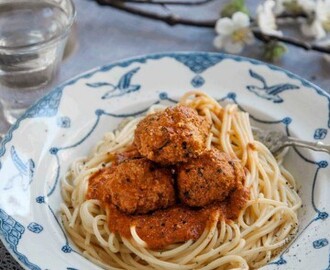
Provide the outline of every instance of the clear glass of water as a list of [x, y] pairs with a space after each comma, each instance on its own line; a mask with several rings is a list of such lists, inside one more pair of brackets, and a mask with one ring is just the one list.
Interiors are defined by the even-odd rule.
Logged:
[[75, 8], [72, 0], [0, 0], [0, 94], [1, 104], [4, 110], [4, 116], [8, 122], [13, 123], [22, 112], [34, 102], [39, 92], [49, 84], [57, 73], [59, 65], [62, 59], [65, 45], [72, 26], [75, 19]]

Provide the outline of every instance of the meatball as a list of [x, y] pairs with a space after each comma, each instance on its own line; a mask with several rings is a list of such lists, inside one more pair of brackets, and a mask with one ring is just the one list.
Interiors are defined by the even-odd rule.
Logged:
[[135, 140], [134, 142], [139, 152], [147, 158], [155, 162], [163, 164], [174, 164], [178, 162], [187, 162], [189, 158], [196, 157], [204, 151], [206, 146], [206, 142], [210, 128], [210, 124], [205, 117], [199, 116], [195, 110], [191, 108], [183, 106], [178, 106], [174, 107], [170, 107], [161, 112], [157, 112], [147, 116], [138, 123], [135, 133]]
[[115, 161], [114, 164], [116, 165], [121, 163], [127, 160], [132, 159], [136, 159], [141, 158], [141, 156], [137, 149], [135, 145], [130, 145], [123, 151], [116, 153], [115, 157]]
[[192, 159], [187, 163], [182, 164], [178, 169], [178, 177], [177, 182], [180, 200], [187, 205], [194, 207], [202, 207], [217, 201], [220, 202], [226, 199], [230, 192], [232, 191], [242, 184], [245, 176], [244, 171], [238, 160], [234, 160], [227, 154], [216, 149], [206, 150], [199, 158]]
[[105, 192], [104, 188], [103, 187], [111, 180], [110, 176], [113, 171], [113, 167], [107, 167], [98, 171], [92, 175], [89, 179], [89, 181], [88, 188], [86, 196], [87, 199], [97, 199], [103, 201], [107, 201], [108, 199], [109, 194]]
[[173, 177], [170, 169], [166, 168], [162, 168], [148, 160], [144, 158], [139, 159], [133, 159], [124, 161], [117, 166], [115, 166], [110, 176], [111, 180], [106, 186], [106, 190], [109, 195], [111, 202], [119, 208], [123, 212], [130, 214], [143, 214], [158, 209], [167, 208], [175, 203], [175, 193], [173, 183]]

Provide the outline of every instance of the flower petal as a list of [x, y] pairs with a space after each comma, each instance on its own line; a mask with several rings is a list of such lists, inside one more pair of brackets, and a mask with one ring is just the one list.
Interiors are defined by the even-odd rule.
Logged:
[[313, 37], [317, 39], [320, 39], [325, 37], [326, 35], [326, 33], [322, 26], [322, 24], [320, 21], [316, 20], [311, 24], [311, 25], [306, 23], [301, 25], [301, 31], [303, 34], [304, 35], [308, 37]]
[[264, 26], [260, 26], [260, 29], [262, 33], [275, 36], [283, 36], [283, 32], [278, 30], [275, 30], [267, 25], [262, 25]]
[[281, 0], [277, 0], [275, 3], [274, 9], [274, 13], [277, 15], [278, 15], [284, 12], [285, 10], [285, 9], [284, 5], [283, 5], [285, 1]]
[[241, 52], [243, 50], [244, 46], [244, 44], [240, 42], [233, 42], [230, 40], [228, 40], [224, 45], [224, 50], [228, 52], [233, 54], [237, 54]]
[[298, 4], [306, 13], [310, 13], [314, 12], [315, 9], [317, 4], [315, 0], [298, 0]]
[[222, 18], [218, 20], [216, 24], [215, 29], [218, 34], [226, 35], [230, 35], [234, 30], [234, 25], [232, 20], [228, 18]]
[[326, 54], [324, 54], [323, 57], [324, 58], [326, 62], [330, 63], [330, 55]]
[[301, 31], [303, 35], [305, 35], [307, 37], [311, 37], [313, 36], [313, 32], [311, 28], [311, 26], [306, 23], [303, 23], [300, 28]]
[[250, 25], [250, 21], [249, 16], [242, 12], [237, 12], [233, 14], [232, 18], [234, 25], [238, 28], [244, 28], [249, 26]]
[[255, 43], [255, 39], [254, 36], [251, 31], [246, 35], [245, 44], [250, 45], [254, 44]]
[[257, 19], [258, 25], [260, 29], [263, 33], [271, 35], [282, 36], [282, 32], [281, 31], [277, 31], [277, 26], [275, 17], [273, 9], [275, 4], [274, 0], [266, 0], [263, 4], [258, 7], [257, 12]]
[[218, 35], [218, 36], [215, 37], [213, 41], [213, 44], [215, 48], [219, 50], [223, 48], [224, 42], [225, 41], [223, 37], [223, 36]]
[[316, 5], [315, 12], [316, 20], [320, 21], [322, 23], [323, 27], [326, 31], [330, 31], [330, 1], [324, 0], [323, 1], [319, 0]]

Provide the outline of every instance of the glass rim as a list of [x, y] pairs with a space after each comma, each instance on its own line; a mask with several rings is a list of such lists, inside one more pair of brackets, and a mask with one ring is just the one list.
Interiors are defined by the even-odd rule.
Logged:
[[64, 29], [64, 30], [48, 39], [40, 42], [36, 42], [31, 44], [26, 45], [14, 46], [4, 46], [0, 45], [0, 50], [12, 51], [15, 50], [21, 50], [23, 51], [29, 49], [34, 49], [36, 50], [51, 44], [55, 43], [60, 40], [64, 38], [68, 35], [76, 17], [76, 9], [73, 0], [65, 0], [70, 4], [71, 8], [71, 12], [67, 15], [69, 19], [67, 24]]

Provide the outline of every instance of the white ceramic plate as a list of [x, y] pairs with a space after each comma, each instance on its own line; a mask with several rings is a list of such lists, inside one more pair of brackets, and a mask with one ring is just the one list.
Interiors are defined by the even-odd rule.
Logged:
[[[193, 89], [202, 90], [222, 101], [234, 102], [251, 114], [253, 124], [265, 128], [276, 128], [306, 140], [319, 140], [330, 144], [330, 96], [322, 90], [292, 73], [257, 61], [236, 56], [208, 53], [167, 53], [147, 56], [126, 60], [98, 68], [79, 76], [56, 88], [27, 111], [10, 130], [3, 140], [0, 150], [0, 236], [6, 247], [25, 269], [69, 269], [100, 269], [80, 255], [63, 231], [59, 217], [59, 207], [62, 200], [60, 193], [60, 180], [73, 160], [88, 153], [92, 146], [100, 139], [106, 131], [113, 130], [123, 118], [143, 113], [151, 105], [157, 102], [171, 104], [186, 91]], [[325, 154], [292, 149], [286, 159], [286, 165], [296, 178], [301, 187], [299, 192], [303, 200], [303, 207], [300, 212], [300, 231], [293, 243], [263, 269], [330, 269], [330, 217], [330, 185], [329, 156]]]

